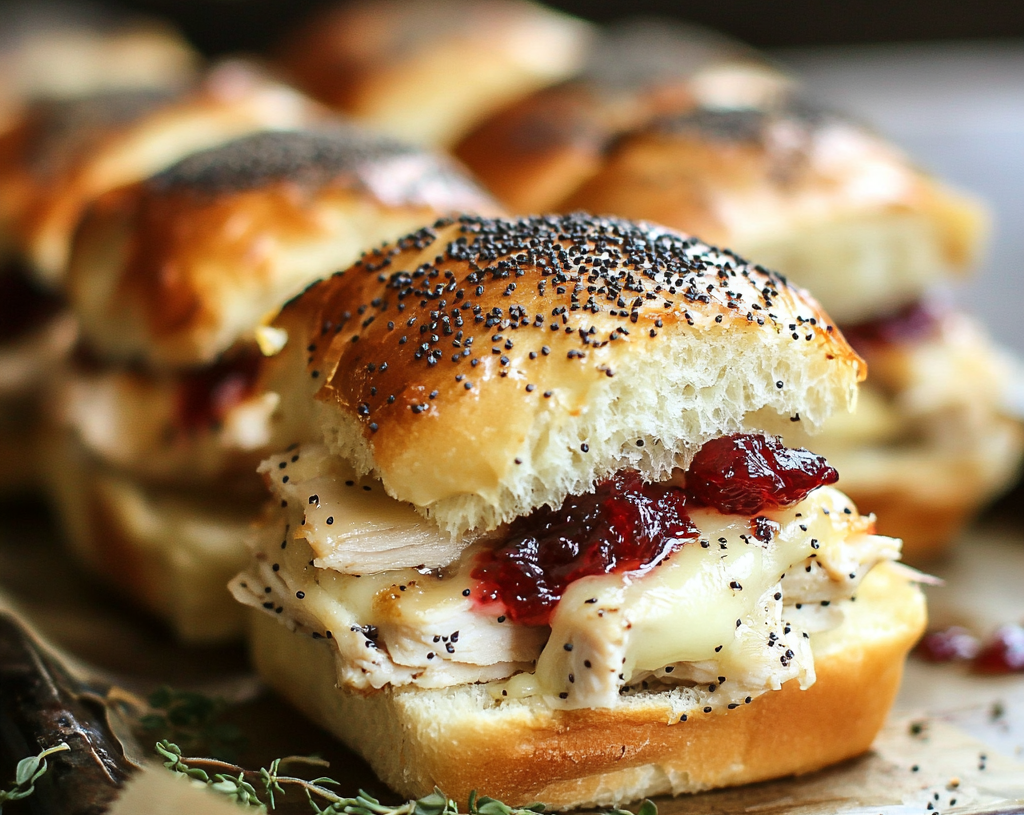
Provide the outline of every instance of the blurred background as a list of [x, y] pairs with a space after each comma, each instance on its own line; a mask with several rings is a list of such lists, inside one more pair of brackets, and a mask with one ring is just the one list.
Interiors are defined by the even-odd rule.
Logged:
[[[840, 3], [827, 0], [697, 0], [621, 0], [598, 2], [591, 0], [558, 0], [550, 5], [593, 20], [606, 21], [633, 14], [665, 14], [712, 26], [759, 47], [780, 47], [946, 40], [1024, 38], [1024, 4], [999, 0], [890, 0], [846, 0]], [[283, 28], [331, 0], [123, 0], [119, 5], [146, 11], [174, 19], [201, 49], [211, 54], [240, 49], [260, 49], [275, 42]]]
[[[1000, 341], [1024, 356], [1024, 337], [1020, 314], [1024, 293], [1024, 21], [1024, 4], [993, 0], [850, 0], [840, 3], [817, 0], [718, 0], [602, 2], [562, 0], [549, 4], [594, 20], [605, 21], [633, 14], [661, 14], [711, 26], [768, 51], [805, 79], [810, 94], [871, 124], [910, 152], [922, 166], [981, 196], [992, 205], [995, 224], [988, 257], [979, 275], [954, 295], [970, 309], [982, 316]], [[120, 6], [172, 19], [199, 48], [209, 55], [246, 51], [265, 51], [279, 41], [282, 33], [329, 0], [122, 0]]]

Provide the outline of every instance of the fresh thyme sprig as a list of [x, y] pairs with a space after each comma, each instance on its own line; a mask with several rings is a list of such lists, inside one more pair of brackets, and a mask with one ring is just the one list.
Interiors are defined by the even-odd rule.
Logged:
[[202, 752], [219, 759], [231, 760], [235, 758], [243, 740], [241, 729], [231, 724], [220, 720], [228, 708], [228, 703], [222, 698], [211, 697], [197, 692], [177, 690], [164, 685], [155, 691], [146, 699], [152, 711], [139, 718], [140, 727], [147, 734], [158, 734], [179, 745], [186, 751], [192, 753]]
[[5, 803], [26, 798], [33, 794], [35, 790], [35, 784], [49, 769], [45, 758], [55, 753], [70, 750], [69, 746], [62, 742], [54, 746], [43, 750], [37, 755], [24, 758], [19, 762], [16, 769], [14, 786], [8, 790], [0, 790], [0, 814]]
[[[649, 799], [645, 799], [637, 811], [635, 815], [657, 815], [658, 811], [655, 803]], [[616, 809], [605, 812], [605, 815], [634, 815], [629, 810]]]
[[[384, 804], [361, 789], [355, 798], [341, 796], [327, 787], [341, 785], [326, 775], [310, 780], [280, 774], [281, 765], [293, 764], [326, 767], [328, 763], [320, 759], [294, 756], [275, 760], [267, 767], [254, 772], [233, 764], [215, 759], [183, 756], [181, 748], [171, 741], [163, 740], [156, 744], [156, 750], [164, 759], [164, 766], [171, 771], [204, 784], [246, 806], [276, 809], [275, 795], [285, 795], [285, 786], [297, 787], [303, 790], [316, 815], [536, 815], [547, 810], [543, 803], [535, 803], [522, 807], [512, 807], [499, 800], [471, 793], [464, 814], [457, 803], [437, 788], [427, 796], [395, 806]], [[657, 806], [649, 800], [645, 800], [635, 815], [657, 815]], [[611, 810], [607, 815], [634, 815], [627, 810]], [[257, 793], [257, 784], [262, 790], [263, 798]]]

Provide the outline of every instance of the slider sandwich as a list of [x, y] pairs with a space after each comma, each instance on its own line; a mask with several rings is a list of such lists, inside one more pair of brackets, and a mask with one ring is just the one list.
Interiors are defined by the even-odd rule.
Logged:
[[[15, 127], [31, 107], [71, 105], [75, 97], [118, 90], [152, 93], [169, 92], [193, 81], [198, 58], [174, 31], [149, 21], [105, 12], [89, 4], [35, 2], [11, 2], [0, 5], [0, 135]], [[0, 478], [0, 491], [22, 491], [36, 487], [34, 441], [42, 389], [76, 340], [74, 321], [67, 313], [61, 296], [33, 277], [32, 265], [19, 249], [10, 217], [0, 219], [0, 459], [20, 465], [6, 468]], [[28, 145], [36, 163], [45, 164], [52, 159], [46, 142]], [[9, 195], [10, 180], [0, 180], [0, 200]]]
[[260, 465], [274, 496], [250, 543], [252, 561], [230, 584], [236, 598], [252, 608], [251, 648], [258, 670], [275, 689], [365, 757], [384, 782], [403, 795], [420, 796], [439, 786], [456, 799], [477, 791], [517, 805], [537, 800], [557, 808], [618, 805], [647, 795], [690, 792], [814, 770], [867, 750], [897, 690], [904, 658], [925, 624], [924, 601], [909, 572], [896, 564], [900, 541], [874, 535], [873, 521], [833, 486], [837, 472], [813, 452], [785, 447], [774, 434], [797, 422], [813, 427], [852, 404], [865, 367], [816, 302], [776, 274], [662, 227], [576, 214], [503, 220], [469, 217], [440, 221], [378, 250], [291, 300], [272, 325], [288, 339], [263, 371], [267, 388], [280, 394], [292, 443]]
[[[692, 42], [693, 61], [708, 67], [685, 71], [680, 49], [672, 59], [630, 59], [632, 81], [614, 81], [593, 71], [493, 115], [455, 151], [513, 212], [580, 209], [660, 223], [754, 257], [814, 292], [867, 362], [871, 373], [855, 414], [832, 419], [814, 444], [843, 474], [845, 488], [857, 503], [878, 512], [880, 531], [903, 538], [908, 559], [929, 557], [949, 544], [980, 507], [1012, 482], [1024, 451], [1021, 417], [1009, 407], [1011, 388], [1022, 375], [972, 319], [954, 306], [942, 304], [944, 284], [964, 276], [977, 259], [986, 229], [985, 213], [977, 202], [915, 168], [901, 152], [858, 124], [800, 100], [781, 76], [727, 51], [708, 57]], [[625, 54], [643, 53], [644, 36], [636, 34]], [[808, 442], [796, 426], [786, 437], [798, 446]]]
[[[829, 421], [815, 445], [843, 474], [845, 488], [858, 503], [878, 513], [880, 531], [903, 538], [908, 560], [927, 558], [948, 545], [979, 508], [1012, 483], [1024, 452], [1024, 427], [1009, 406], [1009, 391], [1023, 375], [971, 317], [943, 299], [942, 284], [964, 275], [979, 255], [986, 219], [977, 203], [914, 168], [903, 154], [873, 134], [842, 117], [805, 104], [791, 102], [768, 109], [735, 111], [705, 109], [662, 119], [622, 139], [605, 157], [602, 168], [561, 204], [645, 219], [693, 232], [759, 259], [812, 289], [872, 371], [855, 413]], [[799, 446], [808, 441], [797, 426], [786, 437]]]
[[560, 81], [577, 70], [594, 32], [590, 24], [527, 0], [354, 0], [325, 6], [288, 37], [280, 50], [279, 67], [301, 88], [332, 107], [376, 129], [407, 140], [444, 147], [454, 144], [464, 133], [490, 113], [542, 87]]
[[[105, 192], [156, 173], [196, 150], [219, 144], [255, 130], [301, 126], [325, 119], [325, 109], [242, 63], [224, 63], [190, 86], [182, 86], [176, 73], [161, 87], [104, 89], [73, 98], [40, 98], [25, 104], [8, 128], [0, 132], [0, 244], [7, 260], [0, 270], [0, 308], [10, 312], [0, 335], [0, 443], [11, 460], [32, 462], [40, 395], [48, 383], [61, 378], [56, 373], [77, 337], [75, 319], [65, 308], [63, 286], [73, 233], [89, 203]], [[20, 469], [11, 486], [23, 488], [32, 480]]]
[[48, 473], [51, 492], [75, 550], [96, 572], [164, 619], [183, 640], [208, 641], [236, 635], [242, 614], [224, 587], [245, 561], [244, 534], [266, 495], [254, 468], [274, 447], [279, 397], [261, 390], [257, 380], [261, 357], [255, 333], [264, 319], [311, 282], [355, 261], [363, 251], [445, 214], [465, 210], [494, 211], [495, 206], [452, 162], [427, 152], [337, 121], [313, 129], [257, 133], [190, 156], [155, 176], [104, 195], [91, 206], [78, 230], [66, 281], [71, 306], [81, 326], [82, 343], [51, 399], [60, 432], [51, 438]]

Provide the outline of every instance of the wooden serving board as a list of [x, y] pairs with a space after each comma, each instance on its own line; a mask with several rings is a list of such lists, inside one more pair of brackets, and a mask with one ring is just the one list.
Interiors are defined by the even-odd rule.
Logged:
[[[978, 677], [961, 666], [927, 664], [912, 658], [895, 711], [870, 754], [817, 774], [656, 802], [662, 815], [697, 815], [865, 813], [1024, 813], [1024, 675]], [[387, 798], [388, 794], [363, 763], [262, 688], [249, 671], [242, 648], [190, 649], [175, 645], [157, 624], [116, 601], [64, 557], [43, 507], [7, 506], [0, 513], [0, 609], [15, 609], [46, 641], [54, 643], [70, 664], [101, 681], [110, 681], [141, 694], [163, 683], [225, 696], [239, 704], [230, 716], [247, 731], [249, 744], [240, 762], [255, 769], [282, 755], [319, 753], [332, 761], [331, 772], [352, 796], [360, 787]], [[946, 585], [927, 588], [932, 618], [939, 626], [958, 622], [985, 634], [1002, 623], [1024, 621], [1024, 529], [1004, 520], [1003, 525], [971, 530], [953, 555], [932, 570]], [[229, 812], [238, 810], [188, 784], [167, 784], [169, 776], [160, 771], [139, 773], [113, 811], [115, 815], [167, 812]], [[310, 812], [307, 804], [295, 793], [286, 812]], [[9, 756], [4, 778], [12, 774]]]

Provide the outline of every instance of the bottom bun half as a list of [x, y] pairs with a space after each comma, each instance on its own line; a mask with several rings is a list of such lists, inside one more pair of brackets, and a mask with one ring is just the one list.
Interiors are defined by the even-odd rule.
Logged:
[[875, 448], [868, 446], [858, 450], [845, 450], [829, 457], [829, 461], [839, 470], [844, 491], [862, 511], [876, 514], [878, 534], [903, 539], [902, 560], [914, 565], [925, 564], [941, 555], [953, 545], [966, 527], [984, 507], [1012, 485], [1019, 470], [1024, 449], [1024, 427], [1011, 419], [992, 420], [985, 436], [969, 451], [944, 450], [939, 447]]
[[648, 796], [687, 793], [810, 772], [865, 752], [882, 725], [898, 689], [906, 655], [924, 629], [926, 616], [923, 596], [900, 567], [882, 563], [866, 577], [840, 628], [812, 637], [817, 683], [802, 692], [794, 680], [735, 709], [692, 710], [682, 722], [671, 701], [675, 691], [646, 692], [623, 698], [615, 709], [554, 711], [537, 698], [495, 701], [485, 685], [465, 685], [436, 690], [390, 689], [362, 695], [337, 688], [330, 642], [296, 635], [268, 615], [253, 612], [251, 631], [253, 658], [262, 677], [304, 713], [366, 758], [383, 781], [403, 796], [420, 797], [439, 787], [449, 796], [464, 801], [473, 790], [517, 806], [538, 800], [558, 810], [584, 806], [616, 806]]
[[240, 638], [244, 629], [243, 613], [226, 588], [227, 581], [245, 565], [248, 556], [243, 542], [253, 520], [259, 513], [260, 503], [247, 498], [232, 500], [227, 495], [203, 494], [144, 484], [95, 460], [70, 434], [55, 430], [45, 436], [42, 445], [45, 487], [65, 533], [66, 543], [74, 555], [103, 580], [166, 623], [179, 640], [196, 643], [211, 643]]

